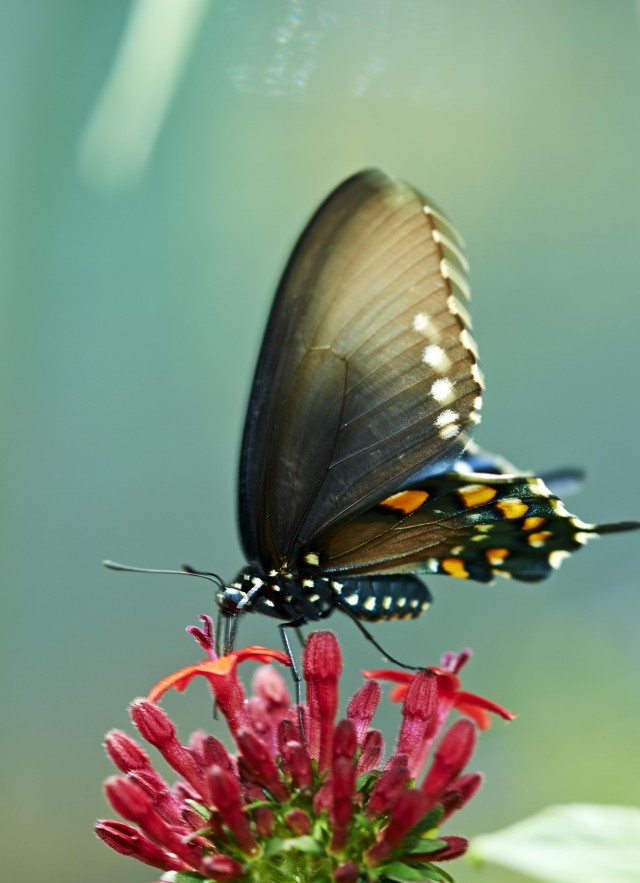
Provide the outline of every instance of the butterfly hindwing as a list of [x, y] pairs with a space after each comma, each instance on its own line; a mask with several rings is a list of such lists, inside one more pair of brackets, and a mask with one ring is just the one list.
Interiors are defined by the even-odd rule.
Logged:
[[315, 539], [337, 523], [365, 510], [410, 479], [425, 462], [431, 475], [450, 467], [468, 442], [468, 431], [479, 418], [481, 381], [463, 300], [467, 294], [466, 265], [456, 234], [438, 213], [412, 187], [373, 170], [352, 177], [330, 195], [303, 232], [280, 282], [256, 370], [242, 447], [239, 490], [241, 535], [249, 560], [261, 563], [266, 569], [292, 566], [302, 548], [313, 546]]
[[324, 538], [321, 548], [314, 550], [322, 570], [337, 579], [341, 573], [374, 574], [418, 572], [435, 573], [488, 582], [498, 575], [529, 581], [543, 580], [570, 554], [599, 533], [636, 528], [636, 524], [596, 525], [586, 524], [570, 514], [539, 478], [519, 475], [463, 475], [448, 473], [424, 481], [388, 497], [366, 512], [337, 527]]

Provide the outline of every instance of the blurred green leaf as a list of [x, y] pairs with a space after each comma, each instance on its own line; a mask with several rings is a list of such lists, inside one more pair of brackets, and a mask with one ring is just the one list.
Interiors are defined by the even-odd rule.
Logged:
[[640, 809], [632, 807], [580, 804], [549, 807], [539, 814], [496, 833], [475, 838], [470, 845], [468, 857], [480, 863], [490, 862], [519, 871], [537, 879], [559, 883], [601, 883], [606, 880], [622, 883], [640, 883]]

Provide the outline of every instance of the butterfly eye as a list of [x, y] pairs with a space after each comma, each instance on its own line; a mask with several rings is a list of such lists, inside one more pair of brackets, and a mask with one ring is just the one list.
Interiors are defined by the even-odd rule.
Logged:
[[217, 593], [216, 598], [217, 605], [222, 612], [232, 614], [236, 613], [239, 607], [242, 607], [246, 598], [246, 593], [239, 589], [232, 586], [229, 586]]

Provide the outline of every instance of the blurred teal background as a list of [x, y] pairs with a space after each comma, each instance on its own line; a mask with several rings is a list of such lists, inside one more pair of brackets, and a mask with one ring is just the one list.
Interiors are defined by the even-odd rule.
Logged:
[[[0, 288], [2, 300], [2, 675], [2, 863], [4, 879], [105, 883], [154, 880], [153, 870], [116, 856], [92, 837], [91, 825], [108, 812], [99, 787], [111, 770], [99, 745], [107, 728], [127, 725], [126, 704], [165, 674], [199, 656], [183, 627], [214, 606], [208, 584], [169, 577], [118, 575], [100, 569], [103, 557], [152, 566], [191, 564], [232, 577], [243, 562], [235, 526], [236, 461], [251, 376], [274, 286], [292, 243], [314, 207], [344, 176], [376, 164], [416, 185], [445, 208], [469, 243], [476, 332], [488, 386], [479, 442], [529, 469], [574, 464], [587, 468], [589, 481], [570, 507], [586, 521], [639, 518], [638, 321], [640, 317], [640, 36], [638, 6], [631, 0], [519, 0], [377, 0], [157, 1], [132, 7], [124, 0], [7, 0], [0, 6]], [[520, 713], [516, 724], [497, 723], [484, 737], [473, 765], [488, 774], [484, 792], [449, 828], [459, 834], [494, 830], [553, 802], [638, 802], [639, 536], [608, 537], [577, 556], [549, 584], [481, 586], [434, 577], [435, 608], [421, 621], [377, 627], [376, 635], [396, 656], [435, 663], [443, 650], [472, 646], [476, 654], [464, 683]], [[184, 696], [166, 697], [182, 733], [212, 724], [206, 690], [198, 683]], [[332, 622], [346, 649], [349, 690], [359, 683], [358, 668], [378, 666], [379, 658], [338, 615]], [[250, 616], [242, 625], [242, 642], [279, 645], [273, 622]], [[489, 869], [480, 878], [503, 883], [525, 878]], [[462, 868], [459, 880], [474, 880], [478, 872]]]

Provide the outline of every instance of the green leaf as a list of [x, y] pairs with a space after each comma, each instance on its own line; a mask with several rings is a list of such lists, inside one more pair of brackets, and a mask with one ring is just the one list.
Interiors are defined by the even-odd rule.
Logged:
[[171, 881], [171, 883], [201, 883], [205, 878], [200, 874], [193, 872], [169, 872], [174, 876], [163, 875], [162, 880]]
[[419, 837], [415, 837], [404, 841], [402, 848], [404, 852], [412, 853], [429, 853], [443, 848], [447, 846], [447, 841], [440, 839], [436, 839]]
[[211, 814], [211, 810], [202, 804], [197, 801], [189, 798], [185, 800], [185, 801], [194, 811], [204, 818], [208, 820]]
[[372, 770], [362, 773], [356, 780], [356, 790], [359, 792], [372, 788], [375, 783], [381, 774], [378, 770]]
[[433, 880], [444, 881], [445, 878], [440, 876], [439, 870], [430, 865], [419, 865], [411, 866], [399, 861], [397, 861], [383, 867], [384, 879], [404, 883], [415, 881], [420, 881]]
[[322, 844], [310, 835], [302, 835], [302, 836], [291, 838], [272, 838], [267, 845], [265, 849], [265, 856], [271, 858], [276, 855], [287, 852], [296, 851], [319, 856], [325, 854], [325, 850]]
[[437, 805], [424, 816], [414, 827], [411, 831], [410, 834], [414, 836], [419, 836], [432, 830], [438, 827], [444, 813], [443, 805]]
[[632, 807], [582, 804], [573, 804], [549, 808], [536, 815], [496, 833], [481, 836], [472, 841], [468, 856], [478, 862], [492, 862], [552, 883], [601, 883], [606, 880], [618, 883], [640, 883], [640, 809]]

